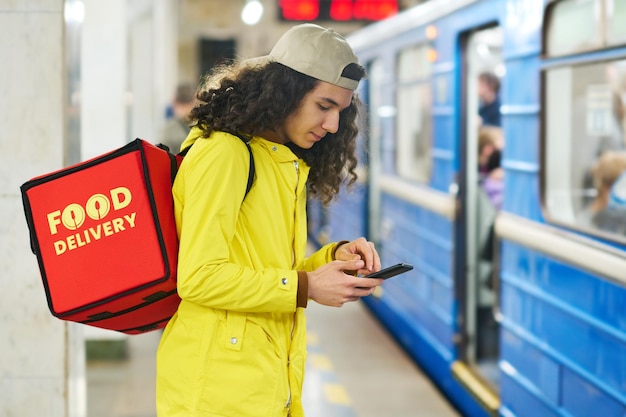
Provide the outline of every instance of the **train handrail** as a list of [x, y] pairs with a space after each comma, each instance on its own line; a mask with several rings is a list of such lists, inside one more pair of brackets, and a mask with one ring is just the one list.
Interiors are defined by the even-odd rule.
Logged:
[[386, 175], [381, 175], [377, 180], [380, 190], [387, 193], [441, 215], [451, 221], [454, 221], [456, 217], [456, 199], [455, 195], [439, 191], [423, 186], [412, 184], [406, 181], [399, 180], [397, 177]]
[[506, 212], [500, 212], [495, 221], [495, 232], [499, 239], [506, 239], [532, 249], [600, 275], [622, 286], [626, 286], [626, 253], [608, 245], [550, 225], [537, 222]]

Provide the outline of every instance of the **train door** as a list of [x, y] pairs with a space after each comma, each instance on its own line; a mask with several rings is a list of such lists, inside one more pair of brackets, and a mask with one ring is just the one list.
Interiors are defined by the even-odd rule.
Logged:
[[496, 391], [498, 384], [498, 326], [495, 316], [495, 300], [493, 244], [493, 225], [499, 206], [503, 189], [503, 172], [500, 166], [500, 159], [505, 143], [502, 133], [500, 117], [499, 87], [504, 75], [504, 67], [502, 57], [502, 29], [498, 26], [491, 26], [473, 31], [464, 36], [461, 41], [463, 64], [461, 75], [461, 86], [462, 108], [460, 123], [461, 144], [460, 176], [461, 186], [459, 219], [457, 233], [457, 248], [462, 248], [459, 253], [456, 283], [460, 325], [458, 338], [459, 358], [466, 369]]

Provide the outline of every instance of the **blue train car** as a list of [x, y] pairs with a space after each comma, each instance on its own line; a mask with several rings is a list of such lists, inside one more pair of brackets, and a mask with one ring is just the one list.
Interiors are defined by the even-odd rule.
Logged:
[[416, 269], [385, 282], [380, 291], [364, 300], [369, 308], [465, 416], [537, 417], [626, 416], [626, 173], [626, 6], [623, 0], [433, 0], [351, 34], [349, 40], [370, 74], [359, 92], [368, 109], [363, 138], [363, 180], [328, 208], [314, 207], [311, 234], [323, 242], [366, 235], [378, 245], [384, 265], [409, 261]]

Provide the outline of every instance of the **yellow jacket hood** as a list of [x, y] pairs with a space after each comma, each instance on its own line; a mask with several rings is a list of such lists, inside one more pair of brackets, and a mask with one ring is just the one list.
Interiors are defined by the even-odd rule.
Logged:
[[203, 133], [201, 129], [195, 126], [193, 127], [192, 127], [189, 133], [181, 145], [179, 151], [181, 151], [191, 146], [195, 143], [198, 138], [202, 137]]

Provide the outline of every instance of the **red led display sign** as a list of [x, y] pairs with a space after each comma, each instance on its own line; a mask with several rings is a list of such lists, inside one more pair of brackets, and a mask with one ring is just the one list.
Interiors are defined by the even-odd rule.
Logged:
[[384, 19], [398, 13], [398, 0], [278, 0], [280, 19], [287, 21], [315, 21], [319, 20], [342, 21], [375, 21]]

